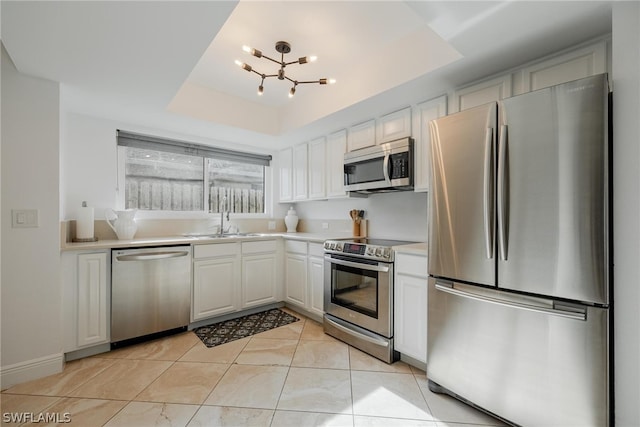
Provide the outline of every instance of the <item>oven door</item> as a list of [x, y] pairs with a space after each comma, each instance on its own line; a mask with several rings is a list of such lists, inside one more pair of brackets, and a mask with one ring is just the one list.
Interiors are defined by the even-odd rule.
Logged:
[[388, 338], [393, 338], [393, 289], [392, 285], [393, 277], [393, 264], [361, 259], [339, 255], [325, 255], [325, 289], [324, 300], [326, 313]]

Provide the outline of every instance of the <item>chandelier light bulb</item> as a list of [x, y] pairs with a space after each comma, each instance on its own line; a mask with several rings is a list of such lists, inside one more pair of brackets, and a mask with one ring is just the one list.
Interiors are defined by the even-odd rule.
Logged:
[[251, 53], [251, 47], [247, 46], [248, 45], [243, 45], [242, 48], [243, 51], [247, 53]]
[[329, 79], [329, 84], [334, 84], [336, 83], [336, 79]]
[[307, 57], [307, 58], [309, 62], [313, 62], [317, 61], [318, 57], [314, 55], [310, 56]]
[[263, 85], [260, 85], [258, 89], [257, 94], [261, 96], [262, 94], [263, 96], [264, 89]]
[[295, 94], [295, 90], [296, 92], [295, 86], [291, 88], [289, 92], [289, 98], [292, 98]]

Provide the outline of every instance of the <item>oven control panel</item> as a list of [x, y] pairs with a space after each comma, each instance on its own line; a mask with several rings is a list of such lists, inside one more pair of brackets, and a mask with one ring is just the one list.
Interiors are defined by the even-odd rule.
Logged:
[[334, 241], [325, 241], [324, 246], [325, 253], [339, 253], [351, 255], [363, 258], [388, 262], [393, 261], [393, 253], [390, 247], [372, 245], [348, 242]]

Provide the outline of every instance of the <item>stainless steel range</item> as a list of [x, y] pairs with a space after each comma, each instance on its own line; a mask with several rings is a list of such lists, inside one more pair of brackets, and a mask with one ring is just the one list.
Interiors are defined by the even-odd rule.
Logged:
[[325, 314], [323, 323], [325, 332], [388, 363], [397, 360], [399, 355], [394, 349], [393, 340], [394, 251], [391, 247], [415, 242], [361, 238], [346, 240], [329, 240], [324, 243], [325, 292], [324, 297]]

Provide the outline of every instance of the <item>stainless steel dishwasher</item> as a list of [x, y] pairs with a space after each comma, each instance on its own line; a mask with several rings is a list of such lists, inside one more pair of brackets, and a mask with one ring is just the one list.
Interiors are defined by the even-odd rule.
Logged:
[[112, 249], [111, 324], [111, 338], [112, 348], [128, 340], [188, 326], [190, 319], [191, 246], [166, 247], [143, 248], [120, 250]]

